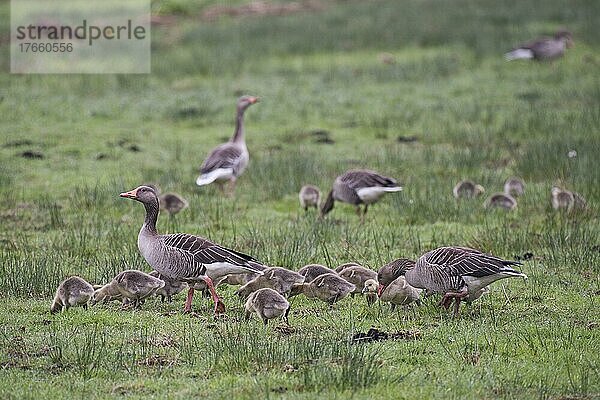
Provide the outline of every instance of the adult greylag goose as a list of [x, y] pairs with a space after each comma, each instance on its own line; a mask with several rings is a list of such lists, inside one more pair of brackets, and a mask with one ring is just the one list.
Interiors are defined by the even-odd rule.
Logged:
[[422, 290], [413, 287], [407, 283], [404, 276], [399, 276], [381, 292], [379, 290], [379, 283], [374, 279], [367, 280], [362, 291], [364, 294], [369, 293], [379, 297], [380, 301], [390, 303], [392, 311], [395, 309], [396, 305], [407, 305], [419, 301]]
[[159, 195], [159, 204], [160, 208], [166, 211], [170, 215], [175, 215], [181, 211], [188, 207], [188, 203], [186, 199], [176, 193], [170, 193], [172, 192]]
[[477, 250], [463, 247], [441, 247], [426, 253], [419, 258], [413, 268], [406, 271], [405, 276], [407, 283], [416, 288], [427, 290], [428, 293], [439, 293], [443, 295], [440, 305], [448, 309], [454, 300], [454, 315], [458, 314], [460, 302], [464, 300], [470, 302], [478, 298], [487, 291], [487, 286], [498, 280], [511, 277], [519, 277], [528, 278], [525, 274], [511, 267], [522, 263], [505, 260], [491, 255], [485, 254]]
[[531, 59], [539, 61], [553, 60], [562, 56], [567, 48], [572, 47], [573, 43], [572, 34], [568, 31], [564, 30], [560, 30], [552, 37], [541, 37], [532, 41], [523, 44], [505, 54], [505, 60], [510, 61], [520, 59]]
[[131, 301], [134, 307], [138, 308], [141, 304], [141, 301], [148, 297], [154, 295], [161, 288], [165, 285], [164, 281], [141, 271], [135, 270], [127, 270], [120, 273], [109, 283], [96, 291], [93, 295], [91, 303], [95, 304], [100, 301], [107, 300], [111, 300], [120, 298]]
[[[355, 285], [355, 289], [351, 294], [353, 297], [356, 294], [362, 294], [366, 281], [370, 279], [375, 280], [377, 277], [377, 272], [361, 266], [351, 266], [344, 269], [339, 273], [339, 276], [351, 283]], [[370, 293], [366, 293], [366, 300], [368, 304], [373, 304], [376, 300], [376, 296], [374, 296]]]
[[303, 185], [299, 193], [299, 197], [300, 205], [306, 212], [310, 206], [318, 209], [319, 203], [320, 203], [321, 193], [318, 187], [311, 185]]
[[476, 197], [485, 192], [485, 190], [482, 185], [476, 184], [470, 180], [462, 180], [455, 185], [453, 189], [453, 194], [456, 199], [463, 198], [472, 198]]
[[[378, 201], [385, 193], [402, 191], [402, 187], [398, 185], [395, 179], [384, 176], [369, 170], [350, 170], [337, 177], [334, 182], [333, 187], [321, 208], [321, 216], [325, 215], [333, 209], [334, 205], [334, 201], [338, 201], [354, 205], [357, 213], [362, 219], [366, 213], [369, 205]], [[361, 216], [360, 205], [365, 204], [364, 210]]]
[[[245, 254], [221, 246], [199, 236], [183, 233], [162, 235], [157, 232], [156, 225], [159, 212], [158, 199], [156, 193], [151, 187], [141, 186], [128, 192], [120, 193], [121, 197], [132, 199], [143, 204], [146, 212], [145, 219], [138, 236], [138, 247], [140, 252], [151, 267], [159, 273], [171, 279], [183, 281], [189, 283], [201, 281], [205, 282], [215, 304], [215, 313], [225, 312], [225, 308], [214, 288], [213, 281], [229, 274], [238, 274], [250, 272], [262, 274], [261, 270], [256, 265], [263, 266], [253, 258]], [[184, 309], [185, 312], [190, 312], [195, 288], [190, 287]]]
[[155, 294], [161, 297], [161, 301], [164, 302], [165, 300], [172, 303], [172, 296], [176, 295], [185, 289], [188, 288], [188, 284], [182, 281], [178, 280], [171, 279], [161, 274], [156, 271], [153, 271], [148, 274], [164, 281], [165, 285], [157, 290]]
[[293, 285], [290, 295], [290, 297], [300, 294], [304, 294], [308, 298], [316, 298], [331, 305], [342, 299], [355, 290], [355, 286], [334, 273], [329, 273], [320, 276], [308, 283], [302, 283]]
[[298, 274], [302, 275], [305, 279], [304, 282], [310, 282], [319, 276], [325, 274], [334, 272], [333, 270], [322, 265], [318, 264], [308, 264], [298, 270]]
[[380, 268], [377, 273], [377, 279], [379, 286], [377, 293], [379, 296], [383, 292], [385, 288], [398, 278], [405, 275], [406, 271], [413, 268], [415, 264], [413, 260], [405, 258], [400, 258], [395, 260], [394, 260]]
[[505, 181], [504, 188], [504, 193], [514, 197], [519, 196], [524, 194], [525, 190], [525, 185], [524, 181], [520, 178], [515, 177], [511, 177]]
[[485, 208], [501, 208], [507, 210], [514, 210], [517, 206], [517, 202], [515, 198], [508, 194], [504, 193], [495, 193], [488, 197], [484, 203]]
[[52, 314], [61, 311], [65, 311], [69, 308], [75, 306], [80, 305], [86, 310], [88, 302], [94, 293], [94, 289], [92, 285], [83, 279], [77, 276], [73, 276], [64, 280], [58, 287], [50, 309]]
[[252, 313], [256, 313], [266, 326], [269, 320], [283, 316], [284, 321], [288, 324], [288, 316], [290, 305], [286, 298], [276, 291], [270, 288], [263, 288], [254, 292], [249, 295], [245, 304], [245, 319], [248, 320]]
[[293, 271], [278, 267], [272, 267], [264, 270], [262, 275], [258, 276], [239, 288], [236, 292], [237, 295], [242, 298], [247, 298], [251, 293], [263, 288], [270, 288], [282, 294], [288, 294], [291, 290], [294, 284], [302, 283], [306, 280], [303, 276]]
[[249, 162], [249, 155], [245, 140], [243, 123], [244, 113], [249, 106], [256, 103], [259, 99], [253, 96], [243, 96], [238, 99], [235, 130], [233, 135], [229, 142], [220, 145], [213, 149], [204, 161], [200, 168], [200, 175], [195, 182], [199, 186], [203, 186], [215, 182], [223, 189], [223, 183], [230, 182], [233, 191], [236, 180], [245, 170]]

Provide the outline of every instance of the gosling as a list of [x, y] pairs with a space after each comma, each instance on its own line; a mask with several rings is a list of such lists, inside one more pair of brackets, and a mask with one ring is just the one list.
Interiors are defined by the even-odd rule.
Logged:
[[523, 180], [519, 178], [515, 177], [511, 177], [505, 181], [504, 188], [504, 193], [509, 195], [513, 197], [519, 196], [524, 194], [525, 190], [525, 184]]
[[285, 295], [289, 294], [294, 284], [303, 283], [305, 279], [302, 275], [284, 268], [272, 267], [264, 270], [262, 275], [260, 275], [250, 281], [238, 289], [236, 293], [240, 298], [245, 299], [253, 292], [263, 288], [270, 288], [281, 294]]
[[344, 263], [335, 268], [335, 272], [339, 274], [341, 272], [345, 269], [349, 267], [355, 266], [359, 266], [361, 265], [355, 262], [347, 262], [349, 263]]
[[[380, 292], [379, 299], [383, 302], [389, 302], [391, 305], [391, 310], [393, 311], [397, 305], [408, 305], [414, 302], [419, 302], [422, 289], [418, 289], [411, 286], [407, 283], [404, 276], [400, 276], [387, 286]], [[367, 293], [375, 294], [378, 292], [379, 286], [378, 282], [374, 279], [370, 279], [366, 281], [362, 292]]]
[[185, 282], [168, 278], [160, 274], [156, 271], [151, 271], [149, 275], [164, 281], [164, 286], [158, 289], [155, 293], [156, 295], [161, 297], [161, 302], [165, 302], [165, 300], [170, 303], [172, 302], [172, 297], [177, 294], [188, 288], [188, 284]]
[[318, 187], [311, 185], [304, 185], [301, 189], [299, 193], [299, 197], [300, 205], [306, 212], [310, 206], [316, 209], [318, 209], [320, 202], [321, 197], [321, 193]]
[[508, 194], [504, 193], [496, 193], [492, 195], [485, 201], [484, 206], [487, 208], [501, 208], [509, 211], [514, 210], [517, 206], [517, 202], [515, 198]]
[[249, 320], [252, 313], [256, 313], [262, 321], [265, 326], [268, 324], [268, 320], [277, 318], [283, 315], [284, 322], [289, 325], [288, 316], [290, 305], [286, 298], [276, 291], [270, 288], [263, 288], [249, 294], [245, 304], [245, 320]]
[[304, 282], [310, 282], [319, 276], [329, 273], [335, 272], [331, 269], [319, 264], [308, 264], [297, 271], [301, 275], [305, 277]]
[[377, 299], [377, 296], [369, 292], [364, 292], [365, 282], [368, 280], [373, 280], [377, 279], [377, 272], [371, 270], [361, 266], [352, 266], [342, 270], [338, 275], [343, 278], [355, 286], [355, 290], [351, 294], [352, 297], [356, 294], [365, 294], [367, 303], [370, 305], [375, 303]]
[[463, 180], [458, 182], [453, 189], [453, 194], [456, 199], [465, 198], [474, 198], [480, 195], [485, 192], [484, 186], [477, 184], [470, 180]]
[[77, 276], [73, 276], [64, 280], [58, 287], [52, 304], [50, 309], [51, 313], [56, 313], [60, 311], [65, 311], [74, 306], [80, 305], [87, 310], [88, 302], [94, 293], [94, 289], [92, 285], [83, 279]]
[[154, 294], [165, 285], [164, 281], [141, 271], [135, 270], [128, 270], [120, 273], [109, 283], [96, 291], [91, 300], [92, 305], [108, 298], [112, 299], [116, 297], [121, 296], [124, 300], [129, 300], [135, 308], [139, 308], [142, 300]]
[[175, 215], [188, 207], [188, 203], [186, 199], [176, 193], [164, 193], [159, 196], [159, 208], [164, 210], [171, 216]]
[[308, 298], [316, 298], [329, 304], [330, 306], [346, 297], [357, 288], [354, 285], [334, 273], [328, 273], [318, 277], [309, 283], [305, 283], [295, 284], [292, 288], [290, 295], [290, 297], [300, 294], [304, 294]]

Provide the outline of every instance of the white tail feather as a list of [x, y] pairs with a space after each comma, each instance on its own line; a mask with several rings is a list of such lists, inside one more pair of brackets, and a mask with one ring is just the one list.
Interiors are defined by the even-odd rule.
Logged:
[[528, 49], [524, 49], [520, 48], [507, 53], [504, 55], [506, 60], [510, 61], [518, 59], [532, 59], [533, 57], [533, 53], [532, 51]]
[[233, 176], [233, 170], [230, 168], [220, 168], [215, 170], [201, 175], [197, 178], [196, 183], [199, 187], [200, 186], [206, 185], [218, 180], [230, 180]]

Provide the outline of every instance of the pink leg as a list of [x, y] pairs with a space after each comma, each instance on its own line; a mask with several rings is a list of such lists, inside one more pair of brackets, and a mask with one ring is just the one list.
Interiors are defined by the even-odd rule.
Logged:
[[207, 276], [202, 279], [206, 282], [212, 298], [215, 304], [215, 315], [218, 315], [225, 312], [225, 308], [224, 304], [220, 299], [216, 292], [212, 279]]
[[192, 302], [194, 291], [193, 287], [192, 289], [191, 287], [188, 291], [187, 297], [184, 308], [184, 313], [188, 313], [192, 312]]
[[454, 316], [458, 315], [459, 311], [459, 307], [462, 299], [468, 296], [468, 292], [466, 289], [458, 293], [450, 292], [445, 294], [439, 304], [448, 310], [453, 301], [455, 302], [454, 307]]

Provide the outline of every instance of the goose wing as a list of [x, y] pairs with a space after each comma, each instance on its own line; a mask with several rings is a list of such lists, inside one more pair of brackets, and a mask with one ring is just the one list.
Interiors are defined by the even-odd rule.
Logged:
[[221, 168], [236, 168], [240, 161], [242, 154], [242, 149], [238, 146], [232, 143], [225, 143], [212, 150], [208, 156], [204, 161], [200, 169], [200, 174], [205, 174]]
[[396, 187], [397, 183], [395, 179], [383, 176], [373, 171], [367, 170], [353, 170], [345, 173], [339, 179], [349, 187], [355, 190], [367, 187]]
[[491, 255], [482, 253], [478, 250], [462, 247], [442, 247], [426, 253], [423, 257], [423, 261], [431, 267], [436, 268], [449, 276], [457, 277], [462, 276], [483, 277], [503, 273], [508, 273], [521, 274], [510, 266], [522, 264], [518, 262], [505, 260]]

